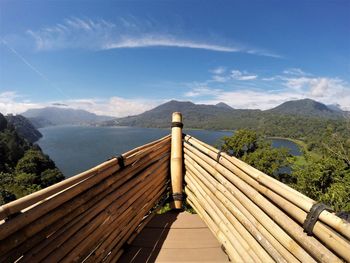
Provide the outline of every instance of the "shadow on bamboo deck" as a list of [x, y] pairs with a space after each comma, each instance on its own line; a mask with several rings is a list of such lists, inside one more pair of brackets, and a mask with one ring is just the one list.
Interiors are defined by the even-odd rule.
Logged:
[[125, 251], [119, 261], [120, 263], [139, 262], [145, 262], [149, 263], [156, 262], [229, 262], [227, 255], [223, 251], [220, 244], [205, 224], [198, 215], [185, 212], [181, 213], [175, 211], [164, 214], [157, 215], [150, 221]]

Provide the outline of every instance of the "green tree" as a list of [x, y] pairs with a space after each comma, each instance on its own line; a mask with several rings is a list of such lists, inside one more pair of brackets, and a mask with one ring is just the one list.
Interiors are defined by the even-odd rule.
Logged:
[[18, 162], [16, 166], [16, 173], [23, 173], [40, 175], [42, 172], [48, 169], [54, 169], [55, 165], [52, 160], [47, 157], [49, 156], [44, 155], [41, 151], [33, 149], [29, 149], [25, 154]]
[[241, 159], [254, 167], [267, 174], [280, 179], [285, 178], [284, 174], [283, 169], [290, 164], [289, 159], [290, 154], [288, 150], [284, 148], [272, 148], [271, 143], [261, 136], [259, 137], [255, 131], [243, 129], [242, 130], [238, 130], [230, 137], [223, 137], [223, 143], [221, 147], [222, 150], [236, 157]]
[[255, 131], [251, 130], [243, 129], [239, 130], [238, 130], [230, 137], [223, 137], [223, 139], [222, 150], [225, 151], [238, 158], [241, 158], [243, 155], [248, 154], [253, 152], [257, 149], [258, 145], [258, 137]]
[[59, 169], [55, 168], [53, 169], [48, 169], [41, 173], [41, 187], [45, 188], [46, 187], [59, 182], [63, 180], [64, 178], [63, 174], [61, 173]]

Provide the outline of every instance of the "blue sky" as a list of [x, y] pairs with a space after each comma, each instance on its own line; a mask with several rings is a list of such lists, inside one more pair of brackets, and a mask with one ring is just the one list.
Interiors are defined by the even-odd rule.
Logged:
[[290, 99], [310, 98], [329, 104], [338, 104], [344, 109], [350, 109], [350, 1], [192, 1], [14, 1], [0, 0], [0, 113], [19, 113], [31, 108], [62, 104], [75, 108], [87, 109], [96, 113], [120, 116], [140, 113], [171, 99], [191, 101], [198, 103], [214, 104], [222, 101], [236, 108], [251, 108], [268, 109]]

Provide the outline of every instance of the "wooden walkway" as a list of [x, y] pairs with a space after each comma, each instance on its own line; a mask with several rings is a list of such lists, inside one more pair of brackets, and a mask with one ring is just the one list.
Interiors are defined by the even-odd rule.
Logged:
[[164, 214], [155, 216], [146, 226], [136, 238], [128, 249], [127, 249], [118, 262], [181, 262], [229, 262], [227, 255], [223, 251], [220, 244], [198, 215], [194, 215], [184, 212], [180, 213], [171, 212]]

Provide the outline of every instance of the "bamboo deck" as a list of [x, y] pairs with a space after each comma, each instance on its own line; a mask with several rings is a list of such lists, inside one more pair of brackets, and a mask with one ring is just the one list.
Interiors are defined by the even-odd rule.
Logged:
[[194, 215], [184, 212], [180, 213], [174, 212], [170, 212], [165, 214], [155, 216], [145, 227], [127, 249], [118, 262], [124, 263], [135, 262], [133, 263], [144, 262], [221, 262], [229, 262], [228, 257], [223, 251], [220, 244], [203, 221], [202, 221], [198, 215]]
[[[310, 212], [317, 206], [315, 201], [243, 162], [189, 135], [182, 134], [182, 115], [177, 112], [173, 115], [172, 134], [113, 158], [87, 171], [44, 189], [0, 207], [0, 262], [118, 262], [129, 262], [180, 261], [197, 261], [224, 262], [228, 259], [220, 249], [221, 244], [232, 262], [350, 262], [350, 224], [329, 211], [323, 210], [316, 216]], [[171, 207], [180, 208], [184, 199], [194, 208], [198, 215], [175, 214], [155, 215], [163, 201], [170, 200]], [[315, 223], [309, 236], [304, 230], [308, 217], [315, 217]]]

